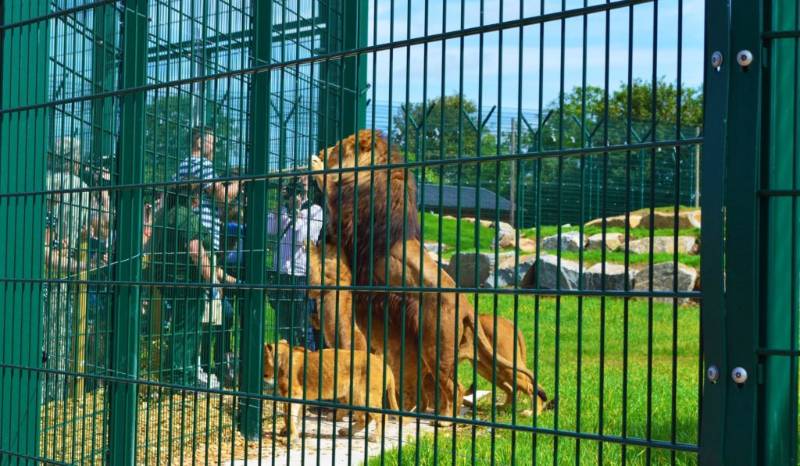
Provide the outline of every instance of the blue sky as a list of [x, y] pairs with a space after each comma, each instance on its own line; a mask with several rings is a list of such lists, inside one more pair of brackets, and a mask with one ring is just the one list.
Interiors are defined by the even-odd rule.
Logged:
[[[466, 96], [477, 102], [482, 89], [482, 106], [517, 107], [520, 100], [518, 89], [522, 89], [521, 108], [532, 109], [539, 108], [539, 75], [541, 66], [543, 75], [541, 102], [546, 105], [558, 97], [561, 78], [561, 20], [544, 24], [544, 43], [540, 44], [540, 26], [533, 25], [522, 28], [522, 56], [520, 61], [520, 28], [512, 29], [484, 34], [481, 55], [481, 35], [465, 37], [463, 49], [463, 82], [459, 77], [461, 50], [460, 40], [429, 43], [426, 54], [423, 45], [394, 50], [390, 66], [390, 51], [381, 52], [369, 60], [368, 80], [375, 85], [374, 100], [388, 103], [391, 89], [393, 103], [421, 101], [426, 87], [428, 99], [440, 95], [444, 80], [444, 94], [456, 94], [461, 83]], [[427, 2], [428, 35], [460, 29], [462, 0], [373, 0], [370, 5], [369, 44], [383, 44], [393, 40], [425, 36]], [[654, 55], [657, 60], [657, 75], [671, 82], [677, 82], [679, 0], [660, 0], [657, 7], [657, 48], [653, 48], [654, 3], [646, 3], [633, 7], [633, 33], [632, 70], [634, 78], [651, 79]], [[683, 0], [682, 83], [694, 87], [702, 85], [704, 0]], [[483, 24], [493, 24], [499, 21], [539, 16], [540, 1], [508, 0], [464, 0], [464, 26], [468, 28], [481, 25], [481, 3], [483, 7]], [[629, 56], [629, 10], [628, 6], [611, 11], [609, 33], [609, 79], [613, 90], [627, 80]], [[602, 12], [587, 16], [586, 49], [586, 83], [591, 85], [603, 86], [605, 63], [606, 14]], [[565, 20], [564, 39], [564, 88], [568, 90], [581, 84], [583, 64], [583, 16]], [[561, 11], [561, 1], [545, 0], [544, 13]], [[566, 10], [583, 7], [583, 1], [566, 1]], [[538, 55], [542, 45], [543, 61]], [[589, 5], [605, 2], [594, 0]]]

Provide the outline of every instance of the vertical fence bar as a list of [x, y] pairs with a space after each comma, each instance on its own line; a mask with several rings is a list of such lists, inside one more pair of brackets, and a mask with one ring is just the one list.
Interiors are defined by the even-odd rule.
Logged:
[[[109, 92], [114, 90], [114, 78], [117, 71], [115, 59], [116, 42], [115, 25], [115, 8], [111, 5], [105, 5], [95, 8], [93, 16], [93, 38], [92, 77], [93, 93]], [[112, 155], [113, 145], [113, 127], [114, 119], [112, 98], [104, 98], [91, 100], [92, 114], [92, 148], [93, 164], [97, 164], [102, 158]]]
[[[34, 198], [8, 197], [0, 198], [0, 216], [1, 220], [27, 218], [29, 222], [9, 222], [0, 228], [0, 243], [15, 251], [29, 250], [25, 260], [4, 260], [0, 266], [0, 276], [4, 278], [27, 278], [35, 281], [28, 283], [0, 282], [0, 328], [3, 336], [0, 354], [0, 464], [35, 464], [31, 459], [38, 456], [40, 391], [39, 382], [45, 378], [35, 371], [41, 367], [41, 335], [39, 322], [43, 304], [40, 281], [43, 277], [44, 197], [38, 196]], [[0, 108], [4, 109], [45, 102], [47, 95], [49, 29], [47, 20], [2, 31], [0, 38], [2, 96], [0, 100]], [[49, 109], [37, 109], [19, 113], [7, 113], [0, 116], [0, 194], [45, 190], [45, 166], [41, 161], [45, 159], [48, 136]], [[18, 2], [6, 2], [0, 7], [1, 23], [6, 24], [31, 19], [48, 12], [47, 0], [34, 0], [22, 8]], [[28, 368], [29, 372], [7, 367], [11, 365]], [[28, 167], [29, 171], [22, 174], [22, 167]]]
[[[759, 260], [758, 233], [760, 217], [756, 194], [759, 186], [761, 152], [759, 143], [761, 107], [761, 1], [736, 3], [732, 6], [730, 24], [730, 57], [721, 73], [729, 73], [726, 144], [726, 241], [724, 250], [727, 278], [725, 293], [725, 326], [717, 331], [726, 331], [725, 356], [719, 383], [725, 391], [724, 465], [756, 464], [756, 411], [758, 366], [755, 350], [759, 328]], [[753, 51], [755, 67], [744, 67], [737, 64], [736, 54], [744, 49]], [[750, 376], [746, 384], [737, 385], [731, 378], [731, 371], [738, 366], [744, 368]], [[704, 419], [712, 420], [704, 412]]]
[[[265, 306], [263, 289], [258, 288], [247, 290], [243, 315], [241, 392], [261, 394], [263, 325]], [[271, 69], [253, 75], [249, 96], [250, 102], [250, 151], [248, 163], [248, 176], [262, 176], [267, 172], [270, 132], [270, 109]], [[263, 179], [252, 181], [247, 189], [247, 204], [246, 217], [247, 231], [245, 239], [246, 263], [245, 282], [256, 286], [264, 283], [266, 259], [265, 252], [266, 226], [265, 212], [267, 212], [266, 198], [267, 182]], [[268, 0], [256, 0], [253, 5], [253, 21], [252, 66], [266, 65], [272, 62], [272, 2]], [[247, 439], [258, 439], [261, 431], [261, 402], [255, 398], [240, 399], [239, 429]]]
[[[362, 57], [355, 55], [342, 59], [343, 65], [343, 90], [344, 96], [341, 117], [342, 138], [353, 134], [360, 128], [364, 128], [366, 124], [366, 99], [367, 63], [366, 56]], [[343, 2], [343, 17], [349, 19], [344, 22], [343, 39], [343, 51], [351, 50], [366, 46], [368, 39], [368, 0], [349, 0]]]
[[[116, 221], [116, 265], [115, 276], [116, 284], [112, 333], [112, 370], [116, 377], [129, 380], [112, 382], [109, 387], [110, 406], [111, 410], [109, 448], [110, 464], [123, 466], [135, 464], [137, 400], [138, 350], [140, 303], [142, 216], [142, 187], [119, 190], [115, 210], [120, 213]], [[144, 162], [144, 132], [145, 92], [130, 92], [123, 95], [121, 102], [122, 108], [117, 183], [139, 185], [143, 182]], [[123, 55], [121, 83], [123, 89], [137, 88], [145, 84], [148, 22], [148, 0], [128, 0], [124, 2], [122, 51]]]
[[[796, 351], [797, 347], [797, 271], [793, 250], [797, 237], [796, 194], [790, 196], [762, 197], [760, 206], [766, 218], [760, 226], [765, 229], [760, 253], [764, 260], [762, 331], [763, 346], [770, 350], [788, 351], [788, 354], [766, 354], [762, 360], [764, 367], [764, 383], [760, 396], [760, 418], [763, 443], [759, 447], [759, 464], [797, 464], [797, 385]], [[768, 129], [763, 132], [764, 180], [770, 190], [791, 188], [796, 191], [797, 135], [797, 38], [785, 38], [770, 42], [764, 58], [766, 74], [764, 81], [765, 91], [763, 120]], [[796, 0], [776, 0], [771, 3], [772, 11], [765, 11], [764, 15], [774, 31], [796, 30], [798, 7]]]

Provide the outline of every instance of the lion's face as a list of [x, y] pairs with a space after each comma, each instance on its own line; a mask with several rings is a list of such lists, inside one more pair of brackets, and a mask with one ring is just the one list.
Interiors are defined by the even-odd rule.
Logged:
[[[274, 379], [283, 359], [285, 359], [290, 350], [287, 340], [280, 340], [277, 345], [271, 344], [265, 344], [263, 354], [263, 377], [266, 379]], [[276, 350], [278, 354], [276, 359]]]
[[[353, 167], [377, 166], [387, 164], [390, 160], [387, 144], [379, 130], [364, 129], [358, 133], [358, 138], [354, 135], [349, 136], [333, 146], [322, 150], [310, 158], [310, 169], [316, 172], [313, 176], [320, 189], [324, 192], [336, 187], [341, 183], [346, 184], [355, 184], [355, 174]], [[374, 171], [362, 172], [358, 180], [360, 185], [364, 181], [368, 182]], [[325, 176], [321, 171], [326, 168], [329, 172]]]

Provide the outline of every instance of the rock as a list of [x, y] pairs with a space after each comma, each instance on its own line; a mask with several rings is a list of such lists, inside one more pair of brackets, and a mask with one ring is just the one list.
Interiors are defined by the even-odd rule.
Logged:
[[511, 248], [516, 247], [516, 239], [514, 235], [502, 235], [499, 239], [498, 243], [500, 248]]
[[429, 252], [438, 256], [447, 250], [447, 245], [443, 244], [439, 244], [438, 242], [425, 242], [424, 245], [425, 250]]
[[536, 244], [535, 240], [528, 238], [520, 238], [519, 242], [517, 246], [520, 251], [526, 253], [534, 253], [536, 250]]
[[[676, 273], [672, 262], [653, 264], [653, 291], [673, 291], [673, 275]], [[696, 282], [698, 279], [698, 272], [693, 268], [682, 264], [678, 264], [677, 277], [677, 291], [681, 292], [694, 291]], [[641, 291], [649, 291], [650, 275], [648, 267], [646, 267], [637, 272], [634, 278], [634, 290]], [[672, 298], [657, 298], [658, 301], [665, 302], [671, 302]], [[689, 299], [681, 299], [680, 302], [685, 303]]]
[[[678, 211], [678, 229], [696, 228], [700, 227], [700, 210]], [[655, 211], [653, 214], [653, 222], [654, 228], [674, 228], [675, 222], [675, 213], [673, 209], [670, 211]], [[639, 228], [650, 228], [651, 223], [650, 212], [646, 210], [638, 211], [642, 216]]]
[[[607, 232], [605, 236], [605, 246], [608, 251], [616, 251], [624, 245], [625, 236], [621, 233], [609, 233]], [[588, 237], [588, 249], [602, 249], [603, 245], [603, 234], [599, 233]]]
[[[626, 216], [624, 215], [613, 216], [606, 219], [606, 225], [609, 227], [619, 227], [624, 228], [626, 225]], [[642, 215], [635, 213], [631, 213], [629, 219], [630, 227], [635, 228], [639, 227], [642, 220]], [[603, 218], [597, 218], [586, 223], [585, 227], [602, 227], [603, 223]]]
[[[464, 287], [475, 287], [483, 284], [491, 271], [493, 264], [493, 254], [481, 253], [460, 253], [453, 256], [445, 270], [456, 282], [457, 286]], [[477, 285], [475, 279], [475, 273], [477, 269]], [[458, 279], [456, 273], [458, 270]]]
[[605, 274], [603, 274], [603, 264], [598, 262], [584, 271], [584, 289], [589, 290], [603, 290], [603, 278], [605, 275], [605, 290], [625, 290], [625, 283], [628, 282], [628, 289], [633, 289], [634, 284], [632, 278], [633, 274], [630, 270], [626, 275], [624, 266], [619, 264], [606, 263], [605, 268]]
[[580, 273], [580, 268], [577, 262], [561, 258], [560, 269], [558, 266], [558, 257], [554, 255], [542, 255], [539, 259], [528, 271], [520, 283], [520, 288], [532, 288], [536, 287], [537, 274], [539, 278], [539, 287], [543, 289], [555, 289], [558, 283], [562, 290], [575, 290], [578, 286], [578, 280]]
[[[569, 251], [576, 252], [582, 249], [586, 243], [586, 237], [581, 237], [580, 232], [568, 232], [561, 234], [561, 251]], [[553, 235], [542, 239], [542, 249], [549, 250], [557, 250], [558, 248], [559, 239], [558, 235]]]
[[[518, 263], [515, 267], [515, 259], [513, 255], [511, 257], [502, 259], [499, 263], [496, 272], [490, 274], [487, 278], [486, 282], [487, 286], [494, 287], [495, 274], [497, 277], [497, 287], [513, 287], [522, 281], [528, 271], [535, 264], [535, 256], [521, 256]], [[517, 273], [515, 277], [515, 269]]]
[[692, 227], [700, 229], [701, 227], [701, 210], [694, 210], [696, 211], [685, 212], [681, 212], [680, 215], [683, 219], [684, 215], [686, 219]]
[[[674, 237], [668, 236], [657, 236], [653, 238], [653, 253], [674, 253]], [[678, 236], [678, 253], [695, 253], [698, 251], [696, 238], [689, 236]], [[650, 238], [642, 238], [642, 239], [631, 241], [629, 245], [631, 253], [641, 254], [645, 254], [649, 253], [650, 247]]]
[[[453, 256], [445, 270], [455, 282], [456, 278], [456, 266], [458, 266], [459, 278], [457, 282], [457, 286], [466, 287], [486, 287], [493, 286], [493, 282], [488, 281], [489, 276], [494, 273], [495, 253], [478, 253], [471, 252], [467, 253], [461, 253]], [[513, 261], [514, 252], [498, 253], [499, 264], [503, 264], [510, 256]], [[476, 268], [477, 270], [477, 283], [475, 279]]]

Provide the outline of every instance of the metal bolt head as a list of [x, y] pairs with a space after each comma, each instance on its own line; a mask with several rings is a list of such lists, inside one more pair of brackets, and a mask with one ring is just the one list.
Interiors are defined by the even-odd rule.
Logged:
[[746, 383], [748, 376], [747, 371], [741, 367], [737, 367], [732, 370], [731, 375], [732, 379], [735, 383], [740, 385]]
[[706, 376], [707, 374], [707, 379], [712, 383], [717, 383], [720, 375], [718, 367], [714, 365], [712, 365], [707, 368]]
[[737, 62], [741, 67], [747, 67], [751, 64], [753, 60], [753, 56], [750, 51], [745, 49], [738, 52], [736, 56]]
[[711, 65], [715, 68], [720, 68], [723, 62], [723, 56], [721, 52], [719, 51], [714, 51], [711, 56]]

